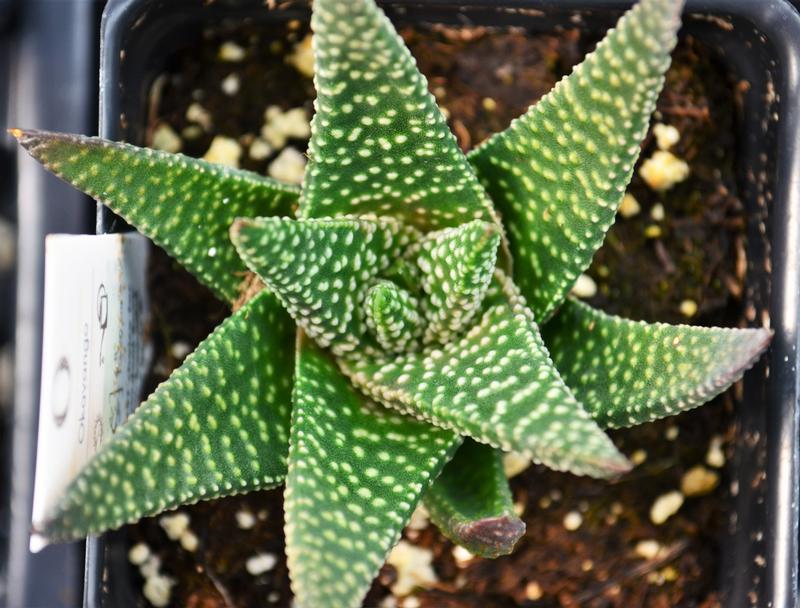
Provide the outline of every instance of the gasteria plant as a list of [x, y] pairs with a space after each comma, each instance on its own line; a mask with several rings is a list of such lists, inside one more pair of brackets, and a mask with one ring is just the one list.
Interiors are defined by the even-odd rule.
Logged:
[[618, 476], [630, 467], [602, 429], [635, 425], [695, 407], [727, 388], [758, 358], [771, 339], [769, 330], [705, 328], [636, 322], [604, 314], [570, 298], [567, 292], [601, 243], [629, 182], [676, 38], [683, 0], [643, 0], [626, 14], [586, 60], [528, 112], [466, 156], [462, 154], [413, 59], [374, 0], [315, 0], [313, 7], [316, 101], [307, 173], [300, 190], [263, 177], [180, 156], [82, 136], [13, 130], [22, 144], [49, 169], [113, 209], [176, 258], [235, 310], [131, 417], [72, 484], [40, 533], [54, 540], [74, 539], [196, 501], [285, 484], [287, 554], [294, 593], [304, 607], [357, 606], [421, 499], [444, 534], [482, 556], [508, 553], [525, 528], [514, 512], [499, 458], [502, 450], [516, 451], [556, 469], [600, 477]]

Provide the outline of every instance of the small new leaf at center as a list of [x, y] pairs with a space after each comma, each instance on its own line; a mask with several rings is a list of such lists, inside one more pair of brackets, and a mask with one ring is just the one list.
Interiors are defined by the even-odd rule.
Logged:
[[427, 234], [411, 247], [406, 255], [409, 260], [413, 260], [419, 270], [421, 286], [425, 296], [422, 301], [423, 309], [428, 322], [424, 339], [426, 343], [436, 342], [445, 344], [471, 324], [480, 308], [493, 274], [497, 260], [497, 254], [501, 239], [500, 233], [492, 223], [473, 221], [461, 226]]
[[365, 303], [367, 324], [381, 347], [388, 352], [401, 352], [417, 349], [424, 326], [424, 322], [419, 313], [419, 301], [407, 291], [399, 287], [391, 281], [380, 280], [370, 288], [367, 294]]

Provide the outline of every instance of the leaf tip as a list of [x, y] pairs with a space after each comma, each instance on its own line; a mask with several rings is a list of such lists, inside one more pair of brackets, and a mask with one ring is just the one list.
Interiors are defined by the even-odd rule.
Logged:
[[602, 449], [580, 450], [580, 454], [574, 454], [571, 465], [557, 469], [564, 470], [580, 475], [585, 475], [599, 479], [616, 479], [629, 472], [633, 469], [633, 464], [614, 444], [607, 434], [603, 434]]
[[747, 333], [746, 339], [742, 341], [738, 358], [737, 356], [729, 372], [731, 382], [739, 378], [757, 362], [770, 345], [774, 336], [774, 330], [767, 328], [753, 328], [749, 329], [737, 330], [743, 333]]
[[629, 472], [633, 469], [633, 465], [630, 460], [615, 447], [609, 438], [607, 444], [611, 449], [600, 455], [586, 455], [567, 470], [580, 474], [600, 479], [616, 479]]
[[84, 143], [88, 138], [78, 135], [32, 129], [8, 128], [7, 133], [16, 139], [19, 144], [34, 158], [41, 162], [48, 169], [53, 170], [48, 161], [48, 153], [54, 145], [66, 143], [69, 144], [77, 144]]
[[53, 134], [41, 131], [35, 130], [15, 128], [7, 128], [7, 133], [16, 139], [18, 143], [31, 153], [33, 153], [35, 148], [45, 140], [49, 134], [51, 137]]
[[757, 328], [753, 330], [756, 337], [753, 342], [757, 344], [759, 354], [765, 350], [770, 344], [775, 334], [774, 330], [770, 328]]
[[482, 557], [493, 558], [510, 554], [519, 540], [524, 534], [526, 530], [526, 525], [518, 516], [505, 514], [501, 516], [483, 518], [466, 523], [459, 527], [458, 533], [459, 543], [472, 552]]
[[620, 453], [616, 458], [612, 458], [599, 464], [602, 470], [606, 472], [606, 476], [610, 478], [615, 478], [630, 472], [633, 468], [631, 461]]

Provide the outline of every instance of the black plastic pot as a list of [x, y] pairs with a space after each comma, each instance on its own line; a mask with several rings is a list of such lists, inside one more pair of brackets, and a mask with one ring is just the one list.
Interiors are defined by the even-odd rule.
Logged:
[[[746, 377], [744, 402], [738, 413], [739, 439], [734, 462], [730, 535], [721, 541], [724, 545], [721, 585], [725, 606], [793, 607], [798, 602], [798, 457], [798, 314], [800, 310], [800, 53], [800, 14], [787, 0], [689, 0], [683, 28], [718, 54], [734, 79], [748, 82], [740, 114], [739, 191], [748, 208], [748, 261], [747, 298], [754, 308], [756, 325], [768, 316], [776, 333], [770, 354]], [[101, 134], [108, 138], [143, 143], [147, 92], [154, 78], [162, 71], [164, 60], [207, 26], [225, 19], [258, 21], [308, 18], [307, 2], [278, 2], [280, 9], [266, 10], [263, 0], [110, 0], [103, 20], [101, 66]], [[558, 27], [580, 27], [599, 32], [606, 30], [631, 2], [604, 0], [387, 0], [382, 3], [396, 23], [432, 22], [522, 26], [532, 31], [550, 31]], [[87, 606], [129, 606], [135, 596], [128, 578], [124, 549], [118, 534], [106, 535], [104, 546], [92, 543], [87, 564]], [[107, 209], [98, 213], [98, 231], [113, 231], [125, 228]]]
[[[2, 238], [6, 238], [7, 231], [16, 224], [15, 195], [15, 162], [10, 142], [1, 142], [0, 147], [0, 182], [5, 186], [0, 193], [0, 223], [2, 223]], [[10, 30], [14, 6], [7, 2], [0, 2], [0, 124], [6, 124], [8, 119], [9, 88], [8, 84], [11, 70], [11, 60], [12, 44]], [[14, 272], [13, 265], [4, 255], [0, 255], [0, 348], [9, 343], [13, 332], [14, 290]], [[4, 406], [2, 394], [0, 396], [0, 410]]]
[[[13, 382], [10, 376], [13, 375], [13, 341], [15, 305], [15, 286], [16, 200], [16, 167], [15, 158], [9, 142], [3, 142], [0, 146], [0, 181], [4, 186], [0, 194], [0, 438], [4, 439], [9, 436], [11, 410], [13, 399]], [[0, 124], [6, 124], [8, 117], [8, 84], [11, 67], [11, 43], [9, 30], [12, 18], [12, 5], [7, 2], [0, 4]], [[0, 526], [0, 546], [6, 546], [9, 537], [8, 530]], [[6, 453], [0, 453], [0, 470], [6, 471], [8, 467]], [[5, 491], [0, 494], [0, 505], [8, 505], [8, 495]], [[9, 511], [3, 507], [0, 511], [0, 517], [6, 519]]]
[[[58, 232], [90, 233], [93, 222], [84, 196], [47, 173], [2, 132], [2, 213], [17, 223], [16, 278], [8, 295], [3, 284], [3, 315], [10, 314], [7, 339], [12, 342], [15, 362], [13, 408], [2, 410], [5, 433], [2, 439], [2, 510], [0, 520], [0, 604], [14, 608], [73, 606], [81, 602], [84, 554], [83, 543], [54, 546], [34, 555], [28, 550], [37, 436], [42, 334], [44, 238], [47, 233]], [[101, 5], [100, 0], [0, 0], [0, 43], [2, 67], [0, 90], [3, 128], [15, 126], [91, 133], [96, 116], [96, 82], [97, 58], [96, 43]]]

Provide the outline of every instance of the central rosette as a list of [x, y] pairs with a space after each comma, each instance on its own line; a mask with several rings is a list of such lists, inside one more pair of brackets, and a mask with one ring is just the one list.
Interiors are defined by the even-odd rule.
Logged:
[[357, 217], [311, 219], [263, 218], [237, 220], [232, 230], [232, 238], [243, 259], [281, 301], [298, 324], [319, 344], [342, 357], [357, 351], [366, 354], [414, 352], [429, 345], [446, 344], [469, 327], [475, 320], [494, 273], [501, 236], [496, 225], [477, 220], [456, 227], [423, 234], [416, 229], [393, 218], [361, 216]]
[[497, 266], [501, 238], [499, 225], [476, 219], [454, 227], [425, 232], [395, 218], [359, 215], [334, 218], [261, 218], [236, 220], [230, 236], [246, 266], [259, 276], [311, 340], [333, 353], [340, 369], [363, 394], [385, 406], [508, 451], [516, 451], [553, 468], [606, 477], [628, 469], [629, 464], [576, 399], [554, 368], [533, 316], [513, 282]]

